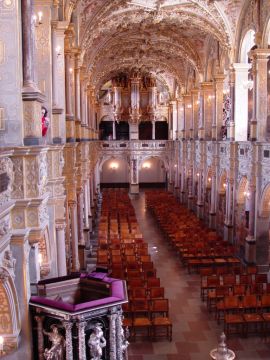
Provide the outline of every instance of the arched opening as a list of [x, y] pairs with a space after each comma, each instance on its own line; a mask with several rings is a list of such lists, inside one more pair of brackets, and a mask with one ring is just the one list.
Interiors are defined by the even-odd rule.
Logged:
[[99, 125], [99, 140], [112, 140], [113, 138], [113, 121], [101, 121]]
[[128, 188], [129, 184], [129, 169], [127, 161], [125, 159], [117, 157], [112, 157], [107, 160], [105, 160], [101, 167], [100, 176], [100, 183], [101, 189], [103, 188], [114, 187], [112, 188], [119, 187], [123, 187]]
[[19, 307], [17, 294], [13, 280], [8, 270], [4, 267], [0, 267], [0, 274], [1, 278], [0, 287], [0, 297], [1, 301], [0, 314], [1, 321], [0, 322], [0, 334], [4, 339], [4, 345], [8, 350], [17, 348], [18, 344], [20, 329], [21, 328]]
[[139, 140], [152, 140], [152, 122], [148, 121], [141, 121], [139, 125]]
[[166, 172], [165, 168], [164, 163], [161, 158], [155, 157], [151, 157], [149, 158], [145, 158], [142, 162], [139, 169], [139, 186], [142, 187], [158, 187], [165, 188], [166, 184]]
[[270, 262], [270, 255], [269, 257], [270, 251], [270, 182], [265, 187], [262, 193], [260, 202], [259, 203], [259, 217], [257, 218], [256, 237], [257, 242], [256, 245], [256, 259], [258, 263], [265, 264]]
[[116, 122], [116, 140], [129, 140], [129, 125], [127, 121], [119, 121], [121, 122]]
[[167, 121], [156, 121], [155, 124], [155, 139], [158, 140], [168, 140], [168, 125]]
[[249, 59], [248, 54], [249, 52], [255, 44], [255, 31], [252, 29], [251, 29], [247, 31], [242, 41], [240, 53], [240, 62], [243, 63], [249, 63]]

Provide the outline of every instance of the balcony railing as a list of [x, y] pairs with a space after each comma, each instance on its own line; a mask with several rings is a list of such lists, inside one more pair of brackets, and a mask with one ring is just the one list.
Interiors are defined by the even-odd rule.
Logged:
[[174, 149], [174, 142], [170, 140], [135, 140], [129, 141], [125, 140], [121, 141], [115, 140], [111, 140], [113, 141], [100, 141], [100, 149], [104, 151], [109, 150], [107, 151], [116, 150], [137, 150], [135, 151], [142, 150], [159, 150], [157, 151], [164, 150], [168, 151]]

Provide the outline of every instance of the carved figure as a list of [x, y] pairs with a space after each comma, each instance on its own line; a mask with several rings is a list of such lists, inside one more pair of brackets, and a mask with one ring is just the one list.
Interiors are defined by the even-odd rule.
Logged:
[[93, 331], [89, 338], [88, 343], [89, 349], [90, 347], [91, 360], [101, 360], [102, 354], [102, 350], [106, 345], [106, 340], [103, 335], [102, 326], [102, 324], [98, 323], [96, 323], [94, 327]]
[[129, 336], [129, 332], [127, 327], [126, 330], [126, 334], [125, 332], [123, 326], [121, 329], [122, 345], [122, 352], [124, 356], [125, 360], [127, 357], [127, 349], [129, 345], [129, 341], [127, 339]]
[[44, 358], [47, 360], [63, 360], [64, 358], [65, 339], [64, 338], [59, 332], [57, 325], [51, 325], [52, 332], [47, 332], [43, 330], [44, 334], [48, 336], [50, 341], [51, 341], [52, 345], [50, 349], [46, 348], [44, 354]]
[[14, 271], [15, 269], [16, 260], [13, 256], [11, 251], [10, 250], [6, 250], [4, 254], [4, 257], [2, 262], [3, 266], [7, 269], [13, 278], [15, 277]]
[[47, 116], [48, 112], [46, 108], [44, 107], [42, 107], [42, 120], [41, 118], [42, 124], [42, 136], [45, 137], [47, 133], [50, 122], [49, 118]]

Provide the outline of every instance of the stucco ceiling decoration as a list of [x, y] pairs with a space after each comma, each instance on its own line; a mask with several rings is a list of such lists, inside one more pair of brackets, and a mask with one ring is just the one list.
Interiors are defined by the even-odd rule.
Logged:
[[190, 67], [198, 73], [202, 73], [205, 59], [205, 49], [206, 39], [212, 38], [219, 42], [220, 46], [225, 49], [229, 49], [231, 45], [228, 28], [216, 5], [216, 1], [198, 0], [116, 0], [112, 1], [104, 0], [82, 0], [80, 4], [81, 29], [82, 41], [81, 45], [84, 55], [84, 64], [90, 76], [90, 82], [96, 85], [108, 79], [109, 74], [119, 69], [135, 66], [139, 68], [148, 67], [151, 71], [155, 71], [155, 66], [159, 65], [160, 70], [174, 75], [179, 83], [183, 81]]

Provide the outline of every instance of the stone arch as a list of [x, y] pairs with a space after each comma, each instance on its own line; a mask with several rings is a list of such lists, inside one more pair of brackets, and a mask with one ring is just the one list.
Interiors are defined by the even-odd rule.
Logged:
[[247, 190], [248, 185], [248, 181], [246, 176], [243, 176], [240, 181], [238, 186], [237, 197], [237, 204], [244, 204], [245, 202], [245, 193]]
[[241, 63], [248, 63], [248, 53], [255, 44], [255, 30], [253, 29], [248, 29], [245, 33], [240, 44], [239, 53], [239, 59]]
[[143, 163], [149, 159], [153, 158], [158, 159], [162, 161], [164, 165], [164, 167], [167, 171], [169, 168], [169, 164], [165, 156], [161, 156], [157, 155], [153, 156], [154, 155], [144, 155], [146, 156], [142, 156], [139, 160], [139, 164], [138, 165], [139, 171], [142, 167]]
[[129, 169], [130, 165], [129, 157], [124, 155], [118, 154], [117, 155], [107, 154], [108, 155], [103, 155], [100, 159], [96, 165], [98, 168], [99, 172], [102, 171], [102, 168], [105, 162], [109, 160], [113, 160], [117, 161], [117, 159], [119, 159], [125, 161], [126, 161], [128, 167]]
[[17, 292], [14, 283], [12, 276], [6, 268], [0, 265], [0, 335], [4, 337], [4, 342], [8, 347], [9, 349], [13, 349], [17, 348], [18, 344], [18, 338], [21, 328], [21, 323], [19, 307]]
[[[166, 173], [168, 173], [169, 169], [169, 164], [166, 163], [166, 158], [162, 156], [154, 155], [156, 156], [147, 155], [146, 156], [140, 157], [138, 161], [139, 181], [141, 183], [165, 183], [166, 181]], [[148, 164], [150, 168], [144, 168], [144, 164]]]
[[260, 202], [259, 211], [259, 215], [264, 218], [269, 218], [270, 216], [270, 183], [268, 183], [265, 187], [262, 193]]

